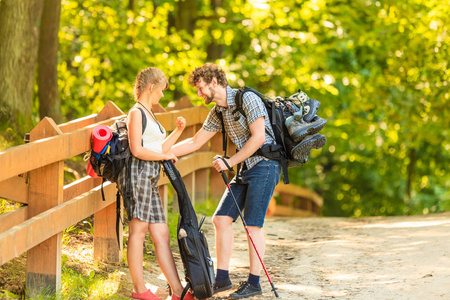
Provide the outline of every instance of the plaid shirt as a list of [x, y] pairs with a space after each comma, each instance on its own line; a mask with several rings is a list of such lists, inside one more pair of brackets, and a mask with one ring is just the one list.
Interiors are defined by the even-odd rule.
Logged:
[[[248, 92], [244, 93], [242, 107], [245, 113], [245, 117], [238, 112], [233, 116], [233, 112], [236, 108], [235, 97], [237, 90], [227, 86], [227, 101], [228, 107], [222, 107], [215, 105], [211, 110], [202, 126], [204, 130], [212, 132], [222, 132], [222, 125], [220, 119], [217, 114], [217, 111], [222, 112], [225, 130], [230, 138], [237, 147], [238, 151], [242, 148], [251, 136], [249, 125], [253, 123], [256, 119], [262, 116], [265, 118], [265, 144], [277, 144], [272, 137], [274, 136], [267, 111], [261, 99], [254, 92]], [[268, 160], [261, 156], [252, 156], [244, 160], [248, 170], [251, 168], [263, 159]], [[235, 121], [234, 116], [239, 116], [238, 121]]]

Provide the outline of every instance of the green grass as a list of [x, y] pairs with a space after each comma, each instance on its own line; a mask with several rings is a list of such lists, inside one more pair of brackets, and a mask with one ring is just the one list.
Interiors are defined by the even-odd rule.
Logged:
[[125, 276], [121, 271], [116, 270], [111, 273], [103, 271], [90, 270], [87, 274], [80, 273], [71, 268], [64, 266], [62, 269], [62, 284], [60, 294], [62, 299], [129, 299], [128, 296], [117, 294], [117, 292], [120, 288], [122, 277]]

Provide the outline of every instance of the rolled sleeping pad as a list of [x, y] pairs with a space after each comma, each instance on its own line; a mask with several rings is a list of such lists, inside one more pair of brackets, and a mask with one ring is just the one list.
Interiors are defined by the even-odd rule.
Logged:
[[[94, 129], [92, 133], [93, 144], [92, 149], [94, 152], [100, 153], [108, 143], [110, 140], [112, 136], [112, 132], [110, 128], [108, 126], [104, 125], [99, 125], [94, 128]], [[86, 170], [88, 175], [94, 178], [98, 178], [97, 174], [93, 170], [91, 165], [89, 161]]]
[[88, 175], [93, 178], [99, 178], [99, 177], [94, 171], [90, 163], [90, 161], [88, 161], [88, 164], [86, 170]]
[[105, 145], [109, 142], [112, 137], [112, 132], [111, 130], [108, 126], [104, 125], [99, 125], [94, 128], [94, 129], [92, 133], [93, 143], [93, 151], [99, 153], [104, 149]]

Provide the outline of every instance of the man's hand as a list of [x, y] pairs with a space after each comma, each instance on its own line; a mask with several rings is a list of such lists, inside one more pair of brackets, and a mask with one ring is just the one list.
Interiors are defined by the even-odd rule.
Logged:
[[215, 169], [219, 172], [227, 170], [229, 170], [227, 166], [224, 162], [223, 160], [225, 160], [231, 168], [232, 166], [229, 158], [224, 158], [223, 156], [217, 155], [214, 158], [213, 163], [212, 163]]

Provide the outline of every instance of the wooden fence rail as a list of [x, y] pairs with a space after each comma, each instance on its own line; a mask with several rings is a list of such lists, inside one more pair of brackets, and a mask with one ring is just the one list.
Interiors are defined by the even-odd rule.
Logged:
[[[0, 197], [24, 205], [13, 211], [0, 215], [0, 266], [27, 251], [27, 296], [30, 297], [44, 290], [52, 294], [61, 288], [61, 239], [63, 230], [94, 214], [94, 258], [110, 262], [121, 261], [121, 250], [117, 242], [115, 230], [116, 208], [115, 200], [116, 186], [112, 183], [105, 183], [103, 187], [106, 201], [102, 201], [101, 190], [101, 179], [87, 176], [64, 186], [64, 161], [84, 153], [91, 148], [90, 138], [93, 128], [100, 124], [110, 125], [126, 115], [114, 103], [110, 102], [97, 114], [58, 125], [50, 118], [44, 118], [30, 133], [29, 143], [0, 152]], [[224, 184], [219, 173], [212, 171], [211, 165], [214, 155], [222, 153], [222, 139], [219, 133], [210, 142], [197, 152], [179, 159], [177, 165], [193, 203], [219, 199], [224, 191]], [[312, 191], [303, 188], [279, 184], [276, 189], [281, 202], [276, 208], [275, 215], [304, 216], [319, 216], [322, 199]], [[204, 107], [193, 107], [187, 98], [183, 98], [170, 112], [159, 106], [157, 115], [159, 122], [169, 131], [175, 129], [177, 116], [184, 116], [187, 122], [187, 126], [180, 139], [191, 137], [201, 126], [209, 111]], [[159, 182], [161, 194], [167, 215], [169, 179], [162, 175]], [[234, 151], [233, 146], [229, 147], [229, 154]]]

